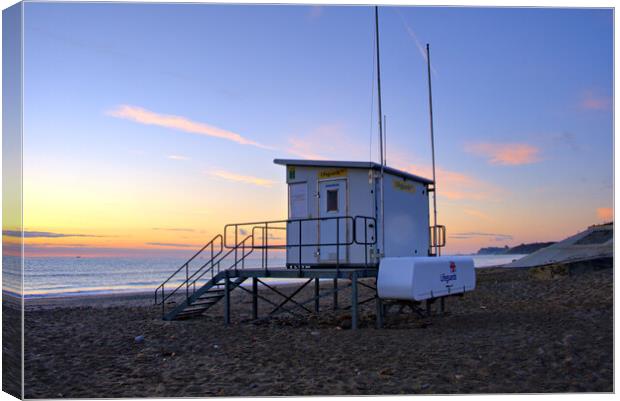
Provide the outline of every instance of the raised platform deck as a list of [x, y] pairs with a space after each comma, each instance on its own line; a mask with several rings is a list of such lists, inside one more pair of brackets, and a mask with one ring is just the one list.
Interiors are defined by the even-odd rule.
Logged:
[[358, 278], [368, 278], [377, 276], [378, 267], [372, 266], [366, 267], [358, 267], [320, 268], [316, 267], [306, 268], [291, 268], [282, 267], [278, 268], [271, 267], [267, 269], [257, 268], [238, 269], [238, 270], [231, 269], [228, 277], [243, 277], [250, 278], [254, 277], [273, 278], [295, 278], [344, 279], [351, 279], [354, 275]]

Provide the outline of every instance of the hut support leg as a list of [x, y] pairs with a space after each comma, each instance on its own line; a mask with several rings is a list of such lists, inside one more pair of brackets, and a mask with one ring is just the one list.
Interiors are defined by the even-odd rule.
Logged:
[[252, 296], [253, 300], [252, 311], [252, 316], [255, 321], [258, 317], [258, 282], [256, 277], [252, 277]]
[[379, 329], [383, 327], [383, 319], [384, 309], [382, 301], [377, 294], [376, 301], [376, 325]]
[[440, 302], [440, 313], [443, 315], [445, 312], [445, 297], [441, 297]]
[[319, 279], [317, 278], [315, 278], [315, 287], [314, 296], [315, 294], [314, 305], [315, 313], [318, 314], [319, 314], [319, 303], [320, 299], [319, 296], [320, 290], [320, 286]]
[[338, 287], [338, 280], [339, 279], [335, 278], [333, 280], [334, 291], [333, 296], [333, 309], [336, 310], [338, 309], [338, 291], [337, 293]]
[[352, 322], [351, 328], [355, 331], [358, 327], [358, 299], [357, 272], [353, 272], [351, 280], [352, 280], [352, 301], [351, 324]]
[[429, 318], [430, 317], [432, 312], [431, 307], [431, 301], [432, 300], [428, 299], [426, 301], [426, 314]]

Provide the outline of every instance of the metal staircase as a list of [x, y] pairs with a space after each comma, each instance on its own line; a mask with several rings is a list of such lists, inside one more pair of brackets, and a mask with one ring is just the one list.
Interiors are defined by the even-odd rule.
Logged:
[[[256, 293], [257, 277], [271, 277], [272, 273], [277, 272], [281, 278], [304, 278], [304, 270], [314, 267], [335, 271], [327, 274], [331, 279], [344, 278], [340, 271], [345, 266], [338, 255], [341, 247], [347, 248], [355, 246], [363, 248], [364, 259], [356, 264], [349, 263], [346, 268], [362, 268], [364, 275], [365, 269], [377, 267], [376, 262], [370, 259], [370, 247], [374, 246], [377, 240], [375, 219], [367, 216], [337, 216], [329, 217], [279, 220], [249, 223], [229, 224], [224, 227], [224, 234], [217, 235], [175, 271], [160, 285], [156, 288], [154, 295], [156, 305], [161, 305], [162, 319], [167, 320], [185, 319], [200, 316], [223, 299], [225, 303], [225, 320], [228, 321], [230, 305], [230, 293], [251, 276], [254, 299], [258, 297]], [[335, 263], [316, 266], [302, 259], [302, 248], [307, 247], [317, 248], [330, 246], [337, 250]], [[317, 237], [303, 238], [302, 222], [313, 226], [321, 222], [333, 222], [337, 222], [335, 240], [327, 238], [317, 242]], [[291, 248], [295, 248], [299, 258], [297, 262], [287, 259], [286, 264], [275, 270], [270, 270], [268, 250], [286, 251]], [[255, 262], [260, 262], [260, 267], [246, 268], [246, 259], [255, 250], [260, 250], [260, 254]], [[341, 226], [350, 228], [351, 236], [345, 240], [337, 233]], [[321, 272], [317, 269], [311, 276], [319, 278]], [[288, 236], [289, 231], [296, 237], [289, 242]], [[282, 237], [287, 242], [281, 243]]]
[[162, 306], [162, 316], [164, 320], [185, 319], [201, 315], [226, 296], [225, 285], [229, 281], [229, 292], [242, 284], [245, 278], [238, 278], [234, 280], [228, 280], [231, 271], [244, 266], [245, 260], [252, 252], [254, 248], [252, 244], [253, 236], [249, 235], [223, 253], [225, 248], [222, 235], [218, 234], [179, 268], [155, 290], [155, 304]]

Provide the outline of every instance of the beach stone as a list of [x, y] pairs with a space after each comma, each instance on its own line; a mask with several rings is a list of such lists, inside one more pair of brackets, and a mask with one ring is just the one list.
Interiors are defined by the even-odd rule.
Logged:
[[541, 280], [552, 280], [561, 277], [570, 275], [570, 270], [567, 264], [552, 264], [552, 265], [540, 266], [541, 267], [530, 268], [529, 271], [530, 276], [536, 279]]
[[349, 329], [352, 327], [352, 323], [351, 319], [347, 318], [341, 321], [339, 327], [341, 327], [343, 329]]
[[143, 335], [139, 335], [134, 338], [134, 342], [137, 344], [140, 344], [144, 342], [145, 341], [145, 337]]

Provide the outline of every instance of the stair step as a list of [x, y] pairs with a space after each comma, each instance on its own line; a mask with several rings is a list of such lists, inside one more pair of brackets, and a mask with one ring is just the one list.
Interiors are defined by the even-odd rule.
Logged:
[[198, 298], [198, 299], [202, 299], [211, 298], [220, 297], [224, 295], [224, 291], [207, 291], [199, 297]]
[[203, 306], [198, 306], [200, 307], [193, 308], [194, 305], [191, 305], [191, 306], [178, 313], [177, 316], [199, 314], [205, 311], [207, 308]]
[[213, 298], [206, 300], [205, 300], [202, 302], [196, 302], [191, 304], [190, 306], [197, 306], [208, 305], [212, 305], [218, 302], [221, 298], [221, 297], [217, 298]]
[[174, 320], [181, 320], [188, 319], [196, 317], [201, 316], [204, 311], [203, 311], [199, 313], [198, 312], [194, 313], [181, 313], [177, 314], [174, 318]]

